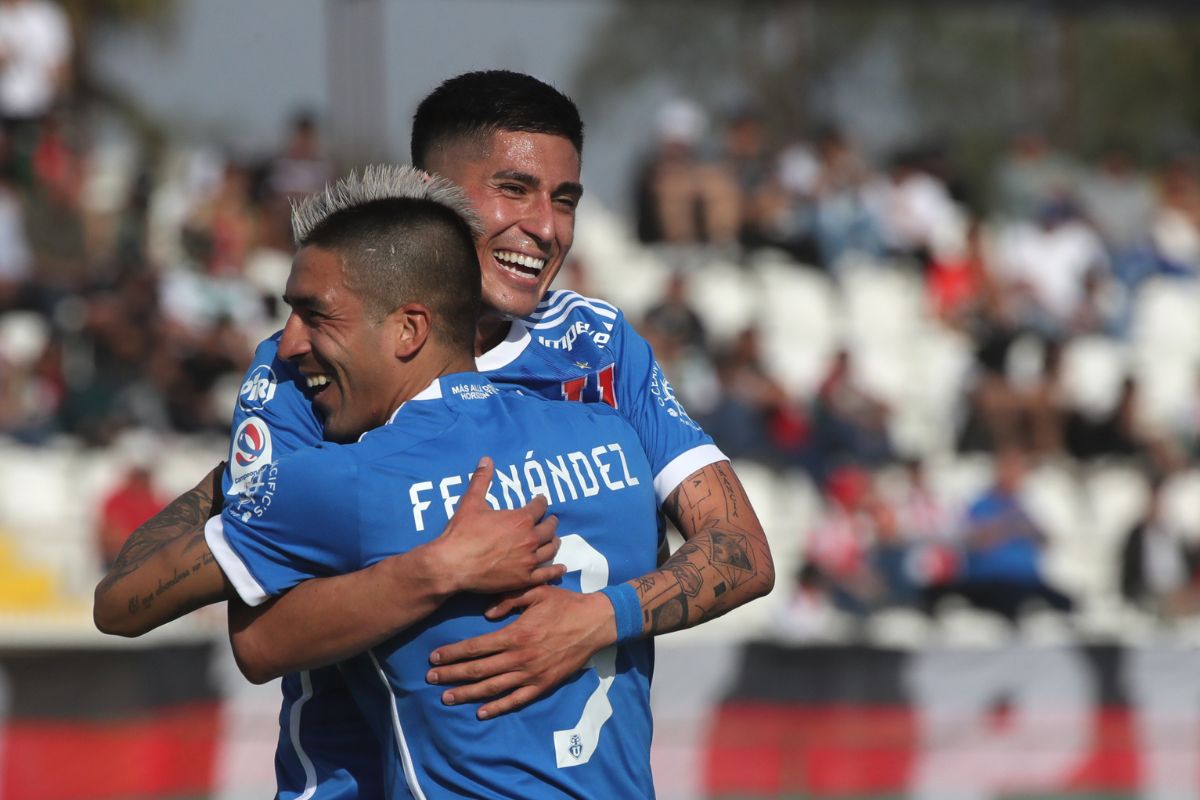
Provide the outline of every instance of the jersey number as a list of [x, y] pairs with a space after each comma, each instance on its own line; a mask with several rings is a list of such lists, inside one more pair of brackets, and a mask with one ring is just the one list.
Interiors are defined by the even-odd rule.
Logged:
[[[607, 696], [616, 672], [616, 644], [598, 651], [584, 667], [595, 669], [600, 682], [585, 704], [580, 719], [573, 728], [554, 732], [554, 743], [558, 768], [577, 766], [588, 762], [597, 748], [601, 728], [614, 712]], [[580, 572], [580, 591], [586, 594], [607, 587], [609, 570], [607, 559], [578, 534], [570, 534], [562, 537], [560, 547], [554, 563], [566, 565], [568, 572]]]
[[611, 364], [596, 372], [566, 381], [562, 382], [562, 396], [565, 400], [577, 402], [603, 402], [614, 408], [618, 408], [615, 392], [615, 364]]

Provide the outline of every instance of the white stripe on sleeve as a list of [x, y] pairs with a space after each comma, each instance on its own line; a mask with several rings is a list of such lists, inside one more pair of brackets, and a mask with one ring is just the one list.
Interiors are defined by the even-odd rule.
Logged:
[[221, 516], [217, 515], [209, 519], [205, 526], [205, 539], [215, 559], [244, 602], [251, 607], [260, 605], [269, 599], [268, 595], [230, 545], [225, 535]]
[[660, 505], [677, 488], [682, 481], [695, 472], [711, 464], [730, 459], [714, 444], [704, 444], [682, 453], [666, 465], [654, 478], [654, 487]]

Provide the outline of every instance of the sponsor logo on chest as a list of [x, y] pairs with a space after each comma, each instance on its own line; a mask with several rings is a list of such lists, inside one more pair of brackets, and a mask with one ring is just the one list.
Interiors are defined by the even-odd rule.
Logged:
[[538, 337], [539, 344], [554, 349], [572, 351], [579, 338], [584, 335], [598, 346], [603, 346], [609, 342], [612, 337], [609, 333], [597, 330], [588, 322], [580, 320], [573, 323], [562, 335], [557, 338]]

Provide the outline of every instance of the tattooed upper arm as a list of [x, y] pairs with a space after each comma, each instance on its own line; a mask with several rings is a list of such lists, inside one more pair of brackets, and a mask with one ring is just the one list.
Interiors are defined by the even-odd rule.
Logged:
[[717, 616], [769, 591], [775, 582], [773, 564], [765, 534], [728, 462], [719, 462], [707, 466], [688, 477], [664, 502], [663, 511], [678, 529], [686, 541], [663, 565], [659, 572], [633, 582], [642, 604], [645, 632], [655, 634], [687, 627]]

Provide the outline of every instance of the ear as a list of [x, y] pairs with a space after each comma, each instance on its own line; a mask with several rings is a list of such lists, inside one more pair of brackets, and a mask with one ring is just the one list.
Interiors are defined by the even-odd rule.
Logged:
[[419, 303], [410, 303], [401, 306], [388, 315], [388, 323], [392, 330], [395, 349], [394, 354], [398, 359], [407, 360], [418, 354], [428, 339], [430, 330], [431, 313], [427, 306]]

